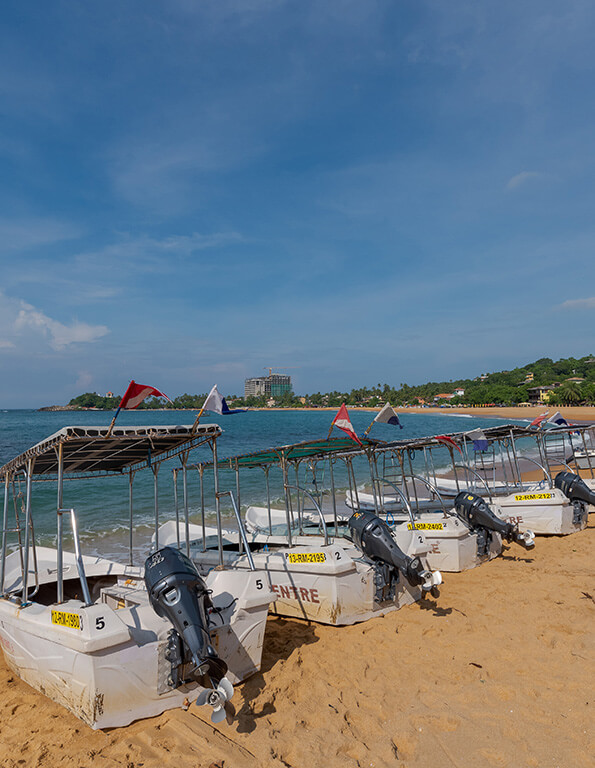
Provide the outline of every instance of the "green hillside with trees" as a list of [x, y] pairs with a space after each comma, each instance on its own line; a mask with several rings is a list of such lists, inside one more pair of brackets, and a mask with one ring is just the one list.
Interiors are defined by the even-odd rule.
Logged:
[[[435, 404], [435, 397], [440, 394], [451, 394], [458, 389], [464, 390], [464, 395], [437, 402], [444, 404], [477, 406], [493, 404], [508, 406], [528, 402], [530, 387], [557, 385], [550, 395], [549, 405], [595, 405], [595, 357], [590, 355], [577, 359], [572, 357], [555, 361], [549, 358], [543, 358], [519, 368], [508, 371], [483, 373], [472, 379], [463, 379], [428, 383], [412, 386], [402, 382], [399, 387], [379, 383], [375, 386], [353, 389], [349, 392], [312, 393], [299, 398], [291, 391], [276, 400], [275, 407], [338, 406], [344, 401], [349, 405], [377, 406], [387, 401], [396, 406], [427, 404]], [[159, 408], [199, 410], [207, 394], [194, 395], [184, 394], [175, 398], [172, 403], [153, 397], [140, 404], [138, 409], [155, 409]], [[117, 408], [122, 396], [107, 397], [94, 393], [86, 393], [72, 399], [69, 406], [113, 410]], [[230, 407], [266, 407], [268, 397], [247, 397], [225, 396]]]

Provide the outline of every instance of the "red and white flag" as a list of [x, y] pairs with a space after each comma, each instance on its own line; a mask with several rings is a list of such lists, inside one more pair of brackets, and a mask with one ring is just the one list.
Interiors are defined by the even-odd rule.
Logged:
[[549, 408], [548, 410], [542, 414], [538, 416], [530, 423], [529, 427], [539, 427], [542, 423], [545, 419], [546, 420], [549, 414]]
[[123, 409], [135, 409], [147, 397], [151, 395], [158, 397], [163, 397], [170, 402], [172, 402], [169, 397], [157, 389], [150, 386], [139, 384], [132, 380], [129, 385], [120, 403], [118, 410]]
[[458, 450], [462, 455], [462, 452], [460, 448], [454, 440], [450, 437], [445, 435], [435, 436], [436, 440], [448, 446], [452, 446]]
[[[357, 435], [351, 423], [345, 403], [343, 402], [331, 425], [331, 432], [334, 425], [335, 426], [343, 431], [359, 444], [362, 445], [361, 441]], [[330, 430], [329, 432], [329, 438], [330, 436]]]

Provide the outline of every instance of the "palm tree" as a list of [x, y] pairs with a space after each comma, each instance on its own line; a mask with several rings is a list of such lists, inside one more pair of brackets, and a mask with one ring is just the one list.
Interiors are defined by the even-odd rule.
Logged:
[[577, 382], [565, 381], [556, 392], [556, 397], [562, 404], [571, 405], [578, 403], [583, 399], [581, 389]]

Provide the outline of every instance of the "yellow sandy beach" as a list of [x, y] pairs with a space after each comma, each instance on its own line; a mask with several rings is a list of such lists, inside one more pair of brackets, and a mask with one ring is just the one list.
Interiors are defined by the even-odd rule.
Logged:
[[429, 599], [378, 619], [351, 627], [327, 627], [296, 620], [269, 618], [261, 673], [239, 686], [233, 700], [238, 715], [233, 723], [212, 727], [206, 714], [193, 706], [187, 711], [177, 710], [109, 732], [93, 731], [56, 704], [23, 683], [0, 662], [0, 764], [5, 768], [29, 766], [160, 768], [171, 765], [180, 768], [293, 766], [436, 768], [440, 766], [514, 768], [588, 768], [595, 750], [593, 726], [595, 582], [592, 564], [595, 527], [593, 521], [585, 531], [564, 538], [539, 538], [532, 553], [509, 547], [501, 557], [473, 571], [447, 575], [438, 600]]
[[[438, 599], [430, 598], [384, 617], [351, 627], [331, 627], [272, 617], [268, 621], [261, 672], [238, 687], [232, 702], [237, 713], [232, 723], [213, 726], [205, 709], [176, 710], [108, 732], [92, 731], [74, 716], [18, 679], [0, 658], [0, 765], [4, 768], [104, 766], [134, 768], [254, 768], [277, 767], [380, 768], [384, 766], [403, 768], [490, 768], [588, 768], [595, 752], [593, 681], [595, 677], [595, 575], [592, 555], [595, 544], [595, 520], [584, 531], [567, 537], [538, 537], [535, 549], [527, 552], [514, 545], [505, 547], [504, 556], [465, 573], [447, 574]], [[563, 409], [569, 419], [588, 420], [591, 409]], [[518, 409], [508, 409], [504, 415], [518, 417]], [[523, 417], [544, 411], [538, 407]]]

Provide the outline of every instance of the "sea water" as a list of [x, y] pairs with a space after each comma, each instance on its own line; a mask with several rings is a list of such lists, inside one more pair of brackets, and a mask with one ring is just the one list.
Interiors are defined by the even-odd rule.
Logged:
[[[129, 503], [129, 483], [127, 474], [123, 476], [70, 480], [64, 483], [63, 505], [76, 510], [83, 552], [126, 561], [128, 557]], [[327, 438], [334, 411], [254, 411], [223, 417], [204, 416], [201, 423], [218, 423], [224, 431], [218, 441], [218, 456], [222, 458], [302, 441]], [[0, 410], [0, 466], [66, 426], [107, 426], [114, 412], [86, 411], [64, 411]], [[369, 436], [384, 440], [414, 438], [494, 426], [505, 423], [502, 419], [458, 416], [450, 413], [428, 414], [404, 413], [399, 416], [404, 429], [385, 424], [374, 424]], [[133, 487], [133, 544], [136, 562], [140, 562], [148, 550], [155, 524], [154, 475], [148, 470], [136, 472]], [[56, 484], [52, 482], [34, 483], [32, 504], [37, 544], [56, 546]], [[196, 414], [188, 411], [121, 411], [117, 424], [149, 426], [192, 424]], [[160, 523], [175, 518], [172, 468], [181, 466], [178, 457], [162, 463], [158, 475], [158, 517]], [[263, 469], [243, 469], [240, 474], [240, 502], [243, 510], [250, 504], [266, 506], [266, 486]], [[188, 496], [191, 521], [198, 522], [200, 518], [200, 489], [198, 472], [191, 469], [188, 473]], [[215, 518], [212, 468], [204, 472], [204, 492], [207, 523], [212, 524]], [[270, 471], [270, 492], [274, 505], [280, 506], [283, 487], [280, 471], [275, 468]], [[349, 483], [342, 462], [337, 462], [335, 473], [338, 506], [344, 505], [344, 491]], [[372, 421], [374, 414], [353, 409], [350, 414], [354, 428], [360, 436]], [[219, 473], [220, 491], [236, 491], [236, 473], [224, 468]], [[368, 463], [364, 458], [354, 461], [356, 480], [361, 487], [370, 480]], [[187, 464], [211, 461], [211, 450], [204, 445], [191, 452]], [[225, 497], [222, 510], [225, 524], [232, 523], [233, 517], [229, 497]], [[24, 480], [19, 480], [16, 485], [18, 506], [24, 510]], [[316, 478], [323, 487], [329, 488], [329, 479], [320, 469]], [[449, 454], [445, 447], [443, 467], [449, 466]], [[180, 476], [179, 481], [179, 506], [181, 515], [182, 489]], [[339, 437], [345, 434], [335, 429], [332, 434]], [[294, 484], [295, 478], [290, 475], [289, 482]], [[12, 498], [10, 512], [14, 519]]]

